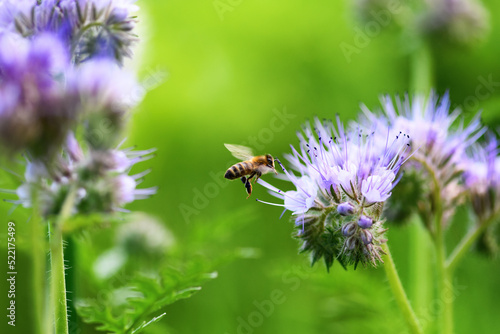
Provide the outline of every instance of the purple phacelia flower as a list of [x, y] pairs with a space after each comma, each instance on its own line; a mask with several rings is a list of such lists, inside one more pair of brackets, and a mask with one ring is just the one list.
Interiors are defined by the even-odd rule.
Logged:
[[295, 185], [296, 190], [283, 192], [271, 186], [266, 181], [261, 183], [278, 196], [284, 199], [284, 207], [297, 215], [305, 212], [314, 206], [320, 208], [338, 201], [342, 196], [357, 202], [365, 208], [379, 202], [385, 202], [390, 195], [392, 189], [397, 182], [396, 177], [402, 165], [409, 154], [409, 139], [403, 134], [396, 135], [392, 142], [386, 137], [385, 146], [376, 146], [374, 133], [366, 136], [354, 131], [345, 133], [342, 125], [339, 121], [338, 132], [331, 122], [322, 123], [315, 119], [315, 132], [308, 125], [304, 129], [304, 135], [299, 133], [300, 143], [299, 151], [292, 147], [293, 154], [287, 156], [292, 168], [301, 175], [297, 177], [293, 172], [283, 169], [287, 178]]
[[302, 250], [311, 252], [313, 262], [323, 257], [328, 268], [336, 257], [342, 265], [362, 263], [376, 265], [377, 261], [381, 261], [382, 250], [381, 245], [386, 240], [381, 237], [385, 231], [382, 227], [381, 215], [384, 202], [390, 197], [392, 189], [398, 182], [400, 169], [411, 153], [408, 136], [400, 132], [392, 135], [383, 128], [381, 133], [375, 126], [366, 136], [359, 126], [346, 132], [339, 120], [336, 128], [331, 121], [320, 121], [316, 118], [312, 126], [307, 124], [299, 134], [300, 144], [298, 148], [292, 147], [292, 153], [286, 156], [292, 170], [286, 170], [279, 160], [286, 177], [296, 189], [285, 192], [262, 180], [257, 181], [270, 190], [272, 194], [284, 203], [264, 203], [282, 206], [296, 216], [295, 222], [299, 229], [298, 237], [303, 240]]

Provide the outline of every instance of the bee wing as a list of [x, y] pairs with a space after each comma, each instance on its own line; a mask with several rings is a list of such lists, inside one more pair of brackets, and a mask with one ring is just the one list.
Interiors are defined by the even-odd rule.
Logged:
[[241, 160], [250, 160], [254, 156], [252, 151], [250, 148], [243, 146], [240, 145], [224, 144], [227, 149], [231, 152], [233, 156]]

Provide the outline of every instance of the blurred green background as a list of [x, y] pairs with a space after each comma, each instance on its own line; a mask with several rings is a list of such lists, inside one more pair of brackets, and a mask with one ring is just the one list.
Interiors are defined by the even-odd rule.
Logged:
[[[173, 333], [233, 334], [238, 333], [405, 333], [405, 326], [389, 290], [383, 269], [360, 268], [346, 271], [336, 264], [328, 274], [322, 264], [309, 269], [307, 256], [297, 254], [298, 243], [290, 237], [292, 230], [288, 212], [279, 220], [281, 209], [256, 202], [254, 198], [274, 200], [257, 184], [251, 198], [247, 200], [242, 183], [223, 180], [224, 171], [235, 161], [222, 143], [245, 144], [280, 157], [297, 141], [295, 133], [306, 119], [314, 117], [334, 118], [337, 113], [345, 123], [357, 116], [360, 102], [377, 109], [380, 93], [403, 94], [409, 90], [411, 49], [399, 29], [392, 27], [376, 35], [348, 61], [340, 48], [341, 42], [354, 45], [355, 31], [364, 27], [364, 22], [358, 21], [351, 1], [266, 1], [262, 0], [220, 1], [231, 8], [220, 17], [212, 1], [142, 1], [139, 14], [143, 44], [136, 63], [141, 79], [150, 90], [131, 118], [127, 143], [142, 149], [157, 147], [157, 156], [140, 167], [153, 169], [143, 186], [159, 186], [158, 194], [150, 199], [133, 203], [128, 208], [134, 211], [143, 211], [159, 218], [181, 240], [199, 226], [216, 226], [221, 219], [243, 219], [247, 224], [236, 223], [230, 237], [219, 248], [249, 247], [260, 249], [260, 258], [234, 261], [220, 268], [218, 278], [205, 284], [201, 292], [189, 299], [177, 302], [166, 309], [167, 315], [149, 333], [163, 333], [166, 327]], [[490, 13], [491, 33], [483, 43], [474, 48], [459, 48], [435, 42], [433, 49], [437, 92], [442, 93], [449, 89], [453, 104], [460, 106], [466, 101], [475, 102], [465, 106], [464, 116], [469, 117], [482, 109], [485, 122], [494, 127], [500, 115], [500, 91], [497, 86], [487, 99], [471, 100], [481, 82], [479, 77], [500, 81], [500, 2], [484, 1]], [[500, 261], [471, 253], [457, 272], [455, 310], [456, 333], [499, 333]], [[390, 228], [389, 242], [403, 281], [412, 297], [412, 281], [418, 273], [410, 270], [408, 249], [411, 227]], [[19, 307], [29, 302], [29, 288], [19, 279]], [[425, 309], [429, 322], [441, 312], [438, 303], [431, 303]], [[28, 218], [21, 208], [11, 216], [20, 224]], [[258, 310], [272, 298], [279, 300], [272, 309]], [[78, 333], [93, 333], [92, 326], [84, 326]], [[18, 329], [21, 334], [30, 325], [20, 321]], [[464, 229], [459, 229], [449, 238], [456, 241]], [[3, 202], [1, 211], [4, 218], [10, 206]], [[107, 249], [105, 239], [95, 249]], [[1, 289], [2, 299], [7, 287], [2, 279]], [[270, 174], [263, 178], [277, 183]], [[9, 182], [5, 181], [1, 188], [8, 188]]]

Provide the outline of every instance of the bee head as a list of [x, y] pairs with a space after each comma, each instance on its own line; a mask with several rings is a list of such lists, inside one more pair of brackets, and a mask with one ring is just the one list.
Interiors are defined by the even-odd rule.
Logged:
[[277, 175], [276, 169], [275, 171], [274, 158], [269, 154], [267, 154], [266, 157], [267, 163], [267, 167], [268, 167], [274, 170], [274, 171]]

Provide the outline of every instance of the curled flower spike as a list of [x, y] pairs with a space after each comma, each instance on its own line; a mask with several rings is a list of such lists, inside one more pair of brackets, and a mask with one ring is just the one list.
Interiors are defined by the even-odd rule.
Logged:
[[401, 132], [391, 137], [384, 127], [381, 132], [374, 128], [366, 136], [360, 128], [346, 131], [338, 119], [336, 128], [330, 121], [314, 119], [313, 126], [307, 124], [299, 134], [300, 144], [298, 148], [292, 147], [292, 153], [286, 156], [294, 172], [288, 171], [277, 159], [287, 178], [296, 189], [284, 192], [264, 181], [258, 180], [267, 189], [284, 203], [264, 203], [282, 206], [295, 216], [295, 223], [299, 229], [298, 238], [303, 241], [302, 251], [311, 252], [313, 263], [323, 257], [328, 269], [336, 258], [344, 266], [350, 264], [355, 266], [359, 263], [376, 265], [381, 259], [381, 244], [386, 241], [381, 237], [385, 231], [382, 227], [381, 215], [384, 202], [390, 197], [393, 187], [397, 184], [401, 167], [410, 155], [409, 137]]

